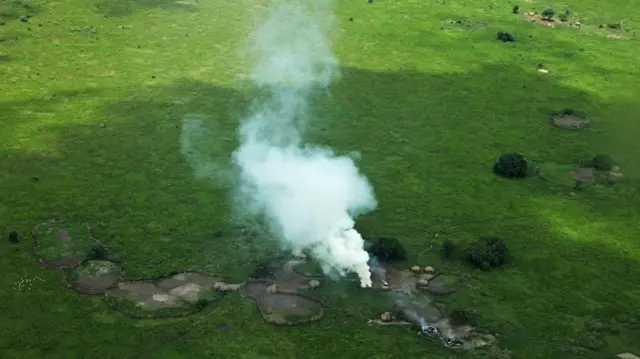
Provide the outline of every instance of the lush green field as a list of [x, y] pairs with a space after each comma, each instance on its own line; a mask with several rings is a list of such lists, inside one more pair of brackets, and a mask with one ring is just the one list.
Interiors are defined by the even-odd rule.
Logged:
[[[480, 313], [479, 326], [501, 334], [501, 346], [514, 352], [514, 358], [606, 358], [625, 351], [640, 353], [640, 288], [636, 282], [640, 275], [640, 160], [639, 44], [636, 32], [640, 7], [631, 0], [608, 2], [589, 0], [519, 4], [521, 11], [540, 11], [550, 5], [559, 12], [569, 9], [585, 26], [578, 28], [548, 28], [513, 14], [510, 1], [340, 1], [336, 10], [340, 21], [335, 50], [343, 66], [343, 78], [313, 103], [321, 119], [315, 122], [308, 139], [342, 151], [361, 151], [361, 168], [374, 184], [380, 209], [359, 219], [357, 227], [365, 233], [397, 236], [409, 251], [410, 263], [428, 264], [448, 273], [475, 272], [464, 289], [451, 298], [451, 306], [474, 308]], [[207, 235], [229, 224], [230, 200], [227, 187], [196, 179], [180, 151], [181, 120], [194, 112], [212, 122], [210, 155], [225, 162], [236, 145], [235, 128], [248, 107], [247, 93], [238, 87], [236, 74], [248, 69], [236, 53], [265, 1], [71, 0], [0, 0], [0, 230], [22, 234], [20, 245], [0, 244], [0, 358], [370, 358], [444, 358], [453, 354], [403, 328], [374, 327], [364, 324], [385, 309], [349, 284], [337, 288], [327, 318], [306, 327], [279, 328], [263, 323], [251, 302], [235, 293], [199, 316], [163, 321], [135, 321], [108, 311], [99, 297], [84, 296], [62, 287], [61, 272], [40, 267], [33, 259], [29, 232], [36, 224], [55, 218], [91, 222], [95, 236], [116, 249], [126, 263], [127, 277], [157, 275], [182, 267], [200, 268], [239, 278], [249, 271], [252, 258], [266, 255], [267, 246]], [[627, 182], [610, 187], [588, 187], [574, 194], [571, 179], [511, 181], [494, 176], [490, 168], [501, 154], [515, 150], [545, 163], [571, 164], [577, 158], [608, 152], [619, 162]], [[424, 251], [435, 232], [462, 245], [482, 235], [495, 234], [505, 237], [515, 260], [506, 268], [486, 273], [476, 272], [457, 261], [441, 260], [438, 246]], [[581, 110], [594, 119], [591, 129], [572, 133], [548, 125], [547, 113], [565, 108]], [[586, 323], [595, 320], [619, 331], [596, 335], [609, 345], [579, 354], [569, 352], [571, 338], [580, 341], [595, 333]], [[506, 44], [495, 39], [498, 31], [510, 31], [518, 41]], [[29, 288], [13, 284], [24, 278], [41, 278]], [[598, 29], [598, 24], [621, 23], [623, 30]], [[546, 75], [535, 71], [540, 62], [550, 71]], [[625, 39], [606, 38], [616, 32]]]

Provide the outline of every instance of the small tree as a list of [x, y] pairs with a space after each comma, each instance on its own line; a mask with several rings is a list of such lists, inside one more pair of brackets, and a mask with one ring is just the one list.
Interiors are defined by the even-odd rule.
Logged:
[[544, 19], [551, 20], [552, 18], [555, 14], [555, 10], [551, 9], [552, 8], [547, 8], [541, 14]]
[[501, 31], [497, 33], [497, 39], [498, 39], [504, 42], [515, 42], [515, 37], [511, 34], [507, 32], [503, 32]]
[[201, 310], [202, 310], [209, 304], [209, 300], [208, 300], [204, 298], [200, 298], [196, 301], [195, 305], [196, 309]]
[[514, 5], [512, 11], [513, 14], [519, 14], [519, 7], [518, 5]]
[[368, 249], [374, 256], [389, 262], [396, 260], [400, 261], [406, 259], [406, 250], [401, 244], [398, 239], [394, 238], [384, 237], [380, 237], [376, 238], [369, 238], [370, 246]]
[[94, 244], [90, 249], [87, 254], [87, 259], [92, 260], [104, 260], [108, 259], [108, 254], [106, 248], [101, 244]]
[[450, 240], [449, 239], [445, 239], [443, 243], [443, 253], [444, 257], [448, 259], [452, 258], [457, 248], [457, 246]]
[[527, 160], [522, 154], [516, 153], [508, 153], [503, 155], [502, 155], [494, 165], [493, 168], [493, 172], [497, 175], [508, 178], [523, 178], [527, 176], [528, 172], [528, 168], [529, 164]]
[[503, 239], [499, 237], [483, 237], [470, 245], [468, 249], [466, 258], [469, 263], [483, 270], [488, 270], [493, 268], [499, 267], [508, 262], [509, 256], [508, 249]]
[[614, 164], [614, 162], [613, 158], [609, 155], [603, 154], [599, 154], [601, 155], [596, 155], [592, 160], [593, 166], [596, 170], [605, 171], [609, 171], [613, 168]]

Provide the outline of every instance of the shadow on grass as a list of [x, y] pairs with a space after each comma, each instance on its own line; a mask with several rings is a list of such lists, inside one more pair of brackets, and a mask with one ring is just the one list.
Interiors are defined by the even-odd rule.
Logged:
[[[559, 196], [540, 181], [506, 181], [494, 176], [490, 167], [503, 152], [520, 151], [531, 157], [567, 163], [589, 152], [599, 140], [598, 132], [563, 132], [548, 125], [547, 113], [570, 106], [606, 120], [602, 105], [623, 106], [561, 84], [551, 78], [525, 74], [518, 66], [488, 66], [475, 73], [429, 74], [411, 72], [376, 73], [350, 68], [344, 69], [343, 80], [313, 100], [313, 112], [323, 120], [310, 123], [308, 140], [333, 146], [341, 153], [357, 149], [362, 155], [361, 166], [376, 188], [380, 209], [359, 219], [359, 226], [367, 233], [387, 234], [415, 232], [439, 225], [511, 215], [534, 216], [527, 226], [499, 222], [450, 234], [462, 242], [493, 232], [508, 239], [516, 260], [509, 268], [481, 275], [456, 301], [479, 309], [486, 319], [483, 324], [502, 333], [505, 345], [520, 353], [545, 353], [545, 358], [566, 357], [558, 351], [564, 337], [573, 337], [583, 329], [582, 319], [587, 316], [608, 317], [615, 313], [628, 314], [639, 294], [628, 286], [637, 276], [637, 243], [628, 243], [626, 255], [613, 237], [632, 237], [632, 225], [619, 216], [626, 211], [629, 222], [638, 216], [636, 197], [604, 197], [597, 202], [586, 196]], [[250, 245], [238, 244], [236, 254], [203, 245], [199, 238], [227, 223], [230, 205], [229, 193], [207, 181], [196, 181], [180, 150], [181, 119], [196, 112], [211, 127], [210, 160], [224, 162], [238, 143], [233, 134], [249, 103], [241, 91], [185, 80], [172, 85], [147, 88], [122, 101], [111, 102], [96, 111], [95, 124], [71, 126], [48, 124], [37, 130], [56, 132], [58, 156], [43, 156], [15, 149], [5, 149], [0, 166], [0, 187], [9, 189], [0, 205], [0, 226], [26, 233], [36, 222], [57, 216], [106, 224], [98, 237], [119, 250], [131, 276], [160, 274], [167, 268], [214, 266], [223, 276], [252, 254]], [[334, 344], [337, 335], [355, 337], [347, 345], [360, 341], [366, 343], [349, 357], [364, 358], [397, 351], [387, 345], [392, 335], [403, 335], [403, 331], [367, 329], [362, 323], [379, 314], [370, 308], [351, 311], [352, 324], [337, 314], [329, 314], [324, 332], [313, 326], [285, 333], [291, 342], [300, 342], [312, 335], [323, 351], [293, 345], [289, 350], [298, 357], [340, 356], [345, 348]], [[255, 354], [282, 338], [281, 332], [264, 329], [256, 317], [238, 321], [247, 328], [236, 330], [224, 342], [208, 343], [209, 337], [195, 334], [189, 344], [178, 344], [170, 350], [206, 352], [214, 356], [233, 356], [233, 347], [251, 341], [261, 341], [245, 349]], [[120, 349], [98, 345], [98, 338], [83, 336], [83, 345], [98, 348], [95, 357], [107, 357], [137, 343], [109, 330], [105, 334], [123, 340]], [[41, 102], [4, 103], [2, 111], [12, 115], [16, 124], [30, 117], [22, 111]], [[426, 237], [402, 237], [414, 260], [424, 247]], [[241, 306], [225, 308], [228, 318], [242, 318], [251, 308]], [[406, 346], [406, 354], [421, 356], [427, 343]], [[611, 349], [629, 345], [626, 331], [611, 343]], [[584, 225], [603, 241], [584, 241]], [[145, 268], [149, 260], [163, 259], [161, 267]], [[593, 218], [606, 225], [590, 227], [586, 220]], [[551, 222], [562, 215], [571, 215], [570, 220]], [[0, 134], [10, 140], [10, 133], [4, 128]], [[434, 251], [424, 258], [436, 262]], [[1, 263], [2, 271], [12, 270]]]

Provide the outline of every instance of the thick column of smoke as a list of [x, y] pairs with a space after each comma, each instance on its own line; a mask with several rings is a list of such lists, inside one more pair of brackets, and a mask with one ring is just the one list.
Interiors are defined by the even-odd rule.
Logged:
[[371, 277], [368, 265], [369, 255], [363, 248], [363, 239], [353, 227], [355, 221], [351, 217], [376, 208], [376, 202], [372, 189], [366, 178], [360, 174], [351, 158], [337, 156], [329, 149], [303, 144], [301, 136], [308, 118], [307, 105], [313, 89], [326, 88], [339, 72], [338, 62], [331, 50], [330, 35], [332, 11], [328, 3], [308, 0], [306, 7], [298, 3], [280, 4], [272, 8], [266, 21], [255, 30], [254, 39], [256, 62], [250, 77], [253, 83], [267, 92], [266, 98], [256, 102], [252, 113], [242, 124], [239, 131], [241, 144], [232, 156], [240, 174], [239, 194], [251, 212], [263, 214], [280, 236], [284, 246], [294, 251], [308, 249], [321, 264], [325, 272], [343, 275], [352, 271], [359, 275], [362, 287], [371, 287]]

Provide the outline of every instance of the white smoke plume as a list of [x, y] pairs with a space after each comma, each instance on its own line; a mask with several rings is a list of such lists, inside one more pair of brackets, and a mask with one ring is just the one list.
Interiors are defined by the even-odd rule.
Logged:
[[371, 287], [371, 276], [368, 264], [369, 256], [363, 248], [364, 242], [360, 234], [353, 228], [355, 216], [374, 209], [377, 204], [370, 183], [359, 171], [351, 158], [337, 155], [330, 149], [303, 143], [302, 136], [309, 117], [308, 105], [312, 91], [327, 88], [339, 73], [339, 65], [331, 50], [332, 11], [329, 2], [307, 0], [274, 5], [269, 11], [266, 21], [254, 31], [251, 48], [255, 63], [249, 78], [253, 85], [268, 93], [256, 102], [250, 115], [242, 123], [239, 130], [241, 146], [233, 153], [233, 160], [240, 173], [239, 194], [248, 211], [263, 215], [280, 238], [284, 247], [293, 251], [309, 250], [327, 274], [337, 273], [343, 276], [350, 272], [358, 273], [362, 287]]

